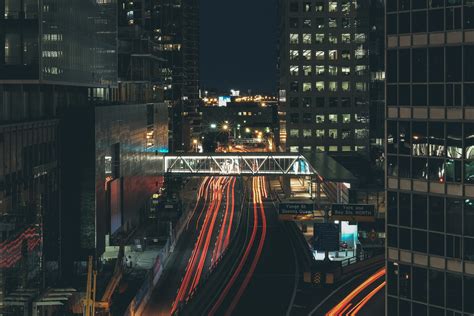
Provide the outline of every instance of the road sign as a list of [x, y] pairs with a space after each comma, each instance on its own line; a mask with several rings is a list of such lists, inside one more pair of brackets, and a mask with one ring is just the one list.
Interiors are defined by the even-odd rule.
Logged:
[[285, 221], [298, 221], [313, 220], [314, 209], [314, 205], [312, 203], [292, 202], [284, 202], [279, 204], [279, 219]]
[[328, 223], [314, 223], [314, 239], [313, 248], [318, 251], [339, 251], [340, 235], [340, 229], [338, 224]]
[[311, 203], [280, 203], [279, 208], [279, 214], [284, 215], [307, 215], [312, 214], [314, 209], [314, 205]]
[[371, 222], [375, 221], [375, 206], [367, 204], [333, 204], [331, 212], [331, 219], [336, 220], [350, 221], [361, 222]]

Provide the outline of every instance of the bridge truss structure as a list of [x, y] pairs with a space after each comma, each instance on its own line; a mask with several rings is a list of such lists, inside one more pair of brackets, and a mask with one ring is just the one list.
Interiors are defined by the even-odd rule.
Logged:
[[195, 176], [270, 176], [288, 175], [286, 176], [302, 176], [317, 175], [317, 173], [305, 157], [299, 154], [289, 153], [214, 153], [210, 154], [170, 154], [164, 155], [164, 174]]

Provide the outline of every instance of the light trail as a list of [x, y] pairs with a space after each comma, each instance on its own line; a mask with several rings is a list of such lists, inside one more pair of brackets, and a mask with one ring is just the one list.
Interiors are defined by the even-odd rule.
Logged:
[[347, 305], [351, 303], [353, 299], [366, 289], [372, 284], [380, 278], [384, 276], [386, 272], [386, 268], [382, 268], [375, 273], [366, 280], [355, 289], [340, 302], [332, 309], [325, 315], [328, 316], [337, 316], [342, 315], [342, 311], [347, 310]]
[[[264, 191], [265, 181], [263, 177], [258, 177], [254, 182], [256, 187], [254, 190], [254, 212], [257, 212], [257, 207], [259, 210], [262, 223], [262, 231], [258, 246], [257, 251], [254, 257], [249, 270], [246, 275], [244, 280], [239, 289], [237, 293], [234, 297], [231, 304], [225, 314], [226, 316], [230, 316], [239, 302], [253, 275], [262, 253], [266, 237], [267, 225], [265, 213], [262, 196], [264, 195]], [[253, 225], [257, 225], [256, 221]]]
[[386, 284], [386, 281], [384, 281], [378, 286], [374, 289], [367, 295], [355, 306], [351, 309], [351, 311], [346, 315], [349, 316], [355, 316], [367, 303], [374, 296], [382, 289], [383, 289]]
[[[229, 197], [232, 193], [233, 198], [234, 192], [235, 179], [231, 179], [227, 177], [209, 177], [204, 180], [198, 192], [198, 199], [197, 203], [201, 203], [204, 198], [202, 210], [197, 219], [196, 227], [199, 231], [193, 250], [187, 264], [184, 276], [182, 280], [175, 299], [172, 304], [171, 309], [171, 314], [175, 313], [180, 303], [187, 301], [200, 282], [205, 267], [208, 261], [210, 255], [212, 261], [212, 255], [224, 250], [224, 243], [225, 229], [232, 230], [232, 223], [226, 226], [226, 222], [230, 215], [234, 213], [234, 206], [233, 202], [229, 213]], [[222, 205], [223, 195], [227, 191], [226, 212], [222, 221], [217, 220]], [[211, 247], [213, 239], [216, 239], [215, 246]], [[219, 230], [216, 238], [214, 233]], [[232, 192], [229, 191], [232, 186]], [[199, 226], [202, 221], [201, 228]], [[216, 250], [216, 247], [221, 249]]]

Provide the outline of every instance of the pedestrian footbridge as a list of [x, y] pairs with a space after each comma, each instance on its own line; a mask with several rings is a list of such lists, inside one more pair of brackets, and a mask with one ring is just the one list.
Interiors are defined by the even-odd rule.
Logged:
[[173, 153], [163, 155], [161, 163], [161, 174], [167, 175], [184, 176], [287, 176], [291, 177], [296, 176], [309, 176], [320, 179], [318, 181], [328, 181], [354, 183], [358, 180], [346, 169], [332, 158], [324, 153], [312, 153], [308, 154], [292, 153], [271, 153], [265, 152], [263, 153], [190, 153], [177, 154]]

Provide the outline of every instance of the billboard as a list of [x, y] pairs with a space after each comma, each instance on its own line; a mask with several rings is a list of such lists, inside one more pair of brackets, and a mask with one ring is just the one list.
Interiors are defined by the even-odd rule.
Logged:
[[227, 103], [230, 102], [231, 102], [231, 97], [227, 96], [219, 96], [218, 101], [218, 106], [221, 107], [227, 106]]

